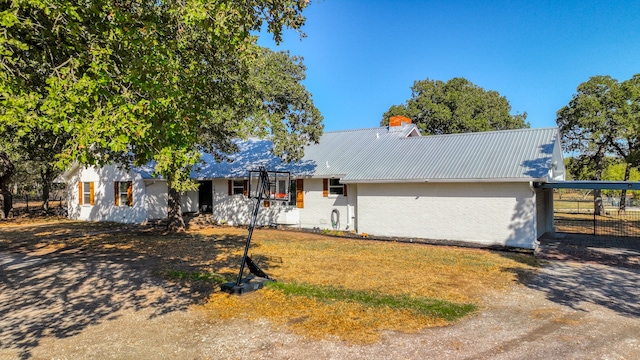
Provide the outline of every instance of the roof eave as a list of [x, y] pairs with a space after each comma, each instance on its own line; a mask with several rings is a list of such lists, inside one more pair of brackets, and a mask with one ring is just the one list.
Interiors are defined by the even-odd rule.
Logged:
[[480, 182], [484, 183], [497, 182], [503, 183], [510, 182], [521, 182], [525, 183], [534, 182], [547, 182], [549, 178], [543, 177], [545, 178], [486, 178], [444, 179], [355, 179], [341, 180], [341, 183], [347, 184], [368, 183], [461, 183]]

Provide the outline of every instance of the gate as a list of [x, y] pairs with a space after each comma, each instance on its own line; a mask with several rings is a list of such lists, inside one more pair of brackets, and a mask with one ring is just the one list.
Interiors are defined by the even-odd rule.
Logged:
[[554, 221], [557, 232], [592, 235], [607, 238], [640, 239], [640, 199], [635, 198], [635, 192], [627, 191], [626, 207], [625, 211], [620, 211], [621, 190], [603, 190], [603, 197], [604, 213], [600, 215], [595, 215], [592, 191], [586, 190], [556, 189], [554, 193]]

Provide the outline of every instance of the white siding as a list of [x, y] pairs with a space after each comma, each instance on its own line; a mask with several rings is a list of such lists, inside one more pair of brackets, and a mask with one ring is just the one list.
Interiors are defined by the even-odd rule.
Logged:
[[407, 184], [358, 184], [358, 231], [376, 235], [464, 241], [487, 245], [498, 245], [528, 248], [534, 248], [536, 239], [535, 202], [534, 193], [527, 183], [409, 183]]
[[[78, 169], [69, 180], [69, 193], [68, 202], [69, 218], [73, 219], [95, 221], [110, 221], [128, 223], [143, 223], [147, 218], [147, 213], [145, 205], [146, 197], [144, 183], [139, 175], [120, 169], [113, 165], [109, 165], [99, 169], [92, 167]], [[114, 181], [132, 181], [133, 206], [115, 206]], [[78, 196], [78, 182], [94, 182], [94, 205], [87, 204], [79, 205]]]
[[[217, 179], [213, 181], [213, 215], [218, 221], [222, 221], [236, 225], [249, 225], [256, 201], [248, 198], [242, 194], [228, 195], [228, 180], [224, 179]], [[285, 223], [285, 213], [288, 220], [297, 219], [298, 209], [275, 202], [271, 202], [271, 206], [267, 208], [262, 205], [258, 214], [257, 225], [262, 226], [277, 224], [279, 219]]]
[[168, 212], [168, 192], [167, 183], [164, 181], [151, 181], [147, 183], [146, 190], [146, 202], [147, 216], [149, 220], [162, 219], [167, 218]]
[[195, 191], [188, 191], [182, 194], [181, 195], [181, 200], [183, 214], [184, 213], [192, 212], [193, 213], [198, 211], [199, 205], [199, 195], [197, 190]]
[[537, 229], [537, 238], [539, 238], [543, 235], [548, 232], [554, 232], [553, 215], [553, 189], [536, 189], [536, 207]]
[[[355, 217], [355, 185], [350, 185], [347, 192], [348, 196], [338, 195], [331, 195], [323, 198], [322, 179], [304, 179], [304, 208], [298, 208], [277, 202], [272, 202], [270, 207], [260, 207], [257, 225], [282, 225], [305, 228], [333, 229], [331, 216], [334, 209], [338, 212], [338, 216], [333, 218], [339, 220], [337, 229], [344, 230], [354, 230], [354, 220], [349, 217]], [[249, 199], [242, 195], [228, 195], [228, 184], [226, 179], [215, 179], [213, 183], [213, 216], [220, 221], [231, 222], [244, 225], [249, 224], [254, 206], [254, 200]]]

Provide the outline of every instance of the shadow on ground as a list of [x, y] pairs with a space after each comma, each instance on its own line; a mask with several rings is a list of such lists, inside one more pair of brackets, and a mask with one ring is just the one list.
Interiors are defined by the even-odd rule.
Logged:
[[188, 293], [175, 286], [169, 286], [153, 276], [152, 271], [147, 265], [149, 261], [138, 256], [123, 254], [119, 255], [112, 254], [90, 258], [81, 256], [52, 258], [44, 257], [33, 265], [20, 268], [4, 269], [0, 275], [0, 348], [13, 348], [18, 350], [21, 358], [30, 358], [30, 349], [36, 347], [43, 336], [51, 336], [61, 338], [75, 335], [88, 326], [116, 318], [118, 310], [152, 308], [154, 316], [186, 308], [192, 301]]
[[554, 302], [579, 311], [586, 311], [584, 304], [593, 304], [605, 307], [625, 316], [640, 318], [640, 270], [609, 266], [552, 261], [534, 275], [530, 273], [519, 274], [520, 282], [527, 287], [544, 293], [547, 299]]
[[[89, 326], [118, 318], [120, 310], [151, 310], [152, 317], [186, 309], [189, 305], [200, 302], [208, 297], [217, 285], [211, 282], [199, 283], [174, 281], [163, 276], [169, 268], [184, 271], [204, 271], [216, 257], [243, 240], [234, 238], [222, 242], [212, 238], [183, 235], [177, 236], [163, 236], [158, 233], [149, 234], [141, 229], [111, 227], [98, 229], [82, 227], [76, 224], [66, 225], [48, 224], [17, 229], [4, 229], [0, 234], [0, 348], [17, 352], [22, 359], [30, 358], [32, 349], [45, 337], [65, 338], [76, 335]], [[107, 232], [107, 236], [81, 237], [86, 231], [93, 232], [97, 230]], [[229, 266], [239, 263], [239, 256], [230, 256], [227, 260]], [[181, 249], [189, 249], [189, 253], [181, 255], [177, 244], [183, 244]]]

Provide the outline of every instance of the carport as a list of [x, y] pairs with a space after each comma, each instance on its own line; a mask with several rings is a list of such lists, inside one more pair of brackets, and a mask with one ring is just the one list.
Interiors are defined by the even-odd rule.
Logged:
[[[618, 210], [620, 200], [616, 196], [617, 192], [628, 191], [640, 191], [640, 182], [622, 181], [553, 181], [535, 183], [534, 187], [543, 189], [601, 190], [609, 194], [603, 195], [604, 214], [595, 215], [592, 195], [588, 200], [576, 201], [578, 207], [568, 206], [558, 206], [565, 202], [572, 200], [558, 200], [554, 195], [554, 228], [559, 232], [587, 235], [608, 239], [614, 239], [622, 241], [628, 240], [638, 244], [640, 237], [640, 207], [631, 193], [627, 193], [627, 206], [624, 212]], [[582, 209], [579, 203], [583, 204]]]

